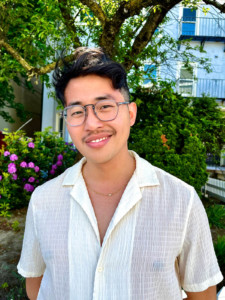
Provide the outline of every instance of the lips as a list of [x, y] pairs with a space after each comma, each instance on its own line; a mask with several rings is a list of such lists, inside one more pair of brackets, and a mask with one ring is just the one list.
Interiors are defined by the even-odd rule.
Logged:
[[103, 133], [96, 134], [92, 134], [85, 138], [84, 137], [84, 142], [89, 146], [94, 148], [98, 148], [104, 146], [110, 139], [113, 133], [111, 132], [101, 132]]
[[104, 138], [100, 138], [95, 140], [90, 141], [90, 142], [97, 143], [107, 139], [109, 137], [102, 137]]

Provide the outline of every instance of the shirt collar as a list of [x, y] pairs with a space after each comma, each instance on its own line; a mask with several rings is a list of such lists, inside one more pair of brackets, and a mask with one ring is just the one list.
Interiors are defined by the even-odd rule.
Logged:
[[131, 155], [133, 155], [136, 161], [136, 167], [135, 172], [139, 187], [151, 186], [160, 185], [155, 169], [155, 167], [153, 166], [147, 161], [139, 156], [136, 152], [132, 151], [129, 151]]
[[[135, 172], [139, 187], [152, 186], [159, 185], [159, 181], [154, 167], [147, 161], [141, 158], [137, 153], [133, 151], [129, 151], [131, 155], [135, 158], [136, 162], [136, 167]], [[86, 162], [86, 158], [84, 157], [76, 164], [68, 169], [63, 181], [62, 185], [66, 186], [70, 186], [75, 184], [79, 176], [81, 175], [82, 169], [83, 164]]]

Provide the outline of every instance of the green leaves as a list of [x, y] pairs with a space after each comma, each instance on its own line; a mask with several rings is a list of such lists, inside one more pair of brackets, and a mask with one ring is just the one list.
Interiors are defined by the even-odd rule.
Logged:
[[225, 255], [224, 257], [225, 249], [225, 235], [221, 236], [219, 236], [218, 235], [217, 240], [214, 244], [214, 247], [218, 261], [220, 268], [223, 274], [224, 274], [225, 270]]
[[[198, 63], [208, 71], [210, 71], [210, 63], [204, 58], [198, 58], [194, 51], [204, 51], [203, 46], [192, 47], [189, 41], [182, 41], [183, 52], [177, 49], [181, 42], [175, 40], [166, 33], [166, 25], [169, 20], [165, 15], [167, 7], [172, 7], [175, 3], [171, 0], [163, 7], [160, 1], [153, 6], [147, 5], [147, 1], [127, 0], [100, 0], [96, 1], [62, 0], [0, 0], [0, 42], [2, 38], [6, 46], [0, 48], [0, 82], [14, 80], [19, 74], [26, 78], [42, 74], [42, 80], [49, 85], [47, 74], [53, 69], [50, 63], [55, 62], [62, 50], [66, 49], [65, 53], [71, 54], [77, 46], [102, 46], [116, 60], [122, 63], [129, 71], [128, 78], [133, 90], [137, 90], [143, 81], [143, 63], [149, 61], [156, 67], [167, 67], [167, 71], [173, 68], [174, 61], [183, 61], [186, 67], [192, 62]], [[185, 0], [183, 4], [196, 8], [200, 0]], [[11, 106], [14, 101], [12, 97], [9, 104], [5, 98], [0, 107]], [[1, 116], [5, 119], [13, 121], [8, 114], [3, 112]], [[22, 118], [23, 113], [20, 107], [15, 107]], [[11, 52], [7, 49], [6, 44], [12, 48]], [[147, 34], [151, 31], [152, 36]], [[143, 29], [143, 34], [139, 36]], [[151, 20], [154, 16], [158, 17]]]
[[175, 93], [170, 85], [163, 83], [157, 89], [153, 87], [151, 93], [144, 92], [140, 90], [133, 95], [134, 101], [137, 97], [138, 112], [136, 125], [131, 130], [131, 136], [129, 142], [129, 147], [139, 153], [142, 157], [147, 159], [154, 165], [163, 169], [194, 186], [199, 193], [206, 181], [208, 176], [206, 172], [206, 151], [212, 153], [218, 153], [224, 143], [224, 130], [225, 120], [215, 104], [215, 100], [210, 98], [197, 99], [185, 98]]
[[206, 210], [210, 226], [214, 226], [218, 228], [224, 228], [225, 230], [225, 206], [223, 205], [215, 204], [207, 207]]
[[[58, 133], [52, 133], [47, 130], [43, 132], [36, 132], [34, 139], [26, 137], [24, 132], [20, 131], [12, 133], [7, 133], [4, 139], [7, 146], [0, 150], [0, 203], [2, 207], [3, 214], [6, 215], [6, 211], [5, 207], [16, 208], [22, 207], [27, 205], [29, 201], [31, 193], [35, 187], [60, 174], [67, 168], [74, 164], [76, 153], [72, 146], [65, 143], [63, 139], [58, 137]], [[12, 161], [11, 154], [15, 154], [17, 158], [13, 162], [16, 166], [16, 171], [10, 172], [9, 165]]]

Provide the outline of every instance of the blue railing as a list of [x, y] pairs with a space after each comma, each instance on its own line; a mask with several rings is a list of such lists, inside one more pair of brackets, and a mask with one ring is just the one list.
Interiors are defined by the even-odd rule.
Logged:
[[189, 17], [185, 17], [181, 19], [180, 26], [180, 35], [187, 36], [202, 36], [221, 37], [225, 37], [225, 18], [219, 18], [195, 17], [197, 18]]
[[196, 96], [201, 98], [202, 94], [209, 95], [210, 97], [214, 97], [218, 99], [225, 99], [225, 79], [203, 79], [199, 78], [196, 83]]

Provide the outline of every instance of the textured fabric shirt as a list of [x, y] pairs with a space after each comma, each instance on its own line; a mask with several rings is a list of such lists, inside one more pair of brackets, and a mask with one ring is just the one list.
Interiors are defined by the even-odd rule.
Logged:
[[73, 299], [82, 300], [177, 300], [182, 299], [181, 292], [181, 286], [184, 290], [195, 292], [204, 290], [222, 280], [222, 275], [219, 269], [213, 247], [208, 221], [202, 204], [195, 191], [192, 187], [164, 171], [153, 166], [141, 158], [137, 154], [133, 153], [136, 160], [136, 169], [125, 190], [109, 225], [101, 247], [97, 221], [95, 215], [82, 174], [82, 168], [85, 158], [58, 177], [37, 188], [32, 195], [28, 211], [22, 252], [17, 271], [24, 277], [37, 277], [44, 274], [37, 300]]

